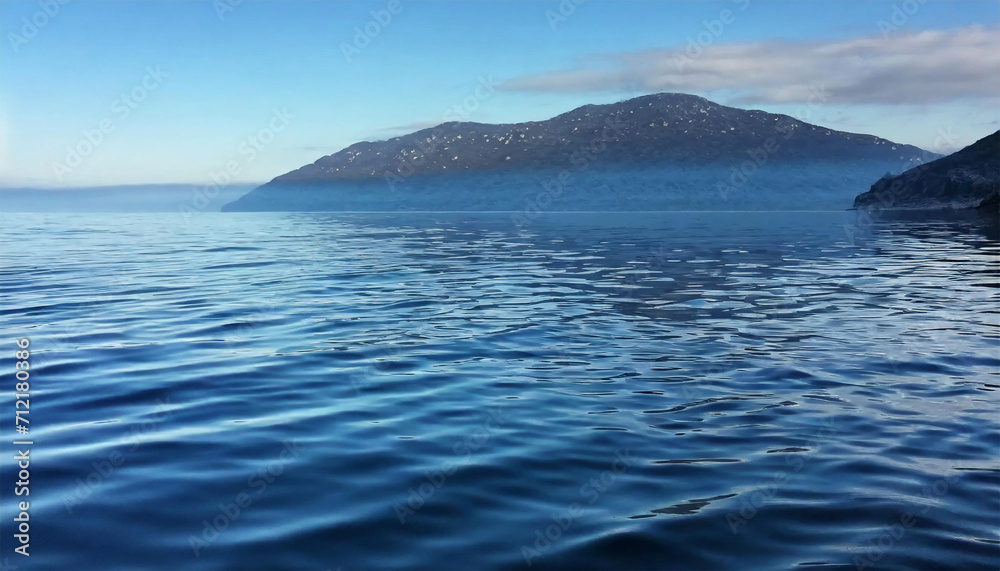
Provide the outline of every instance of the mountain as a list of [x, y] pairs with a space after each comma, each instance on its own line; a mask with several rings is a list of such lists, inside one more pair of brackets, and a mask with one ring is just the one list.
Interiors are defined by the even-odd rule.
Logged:
[[872, 185], [870, 190], [856, 197], [854, 208], [876, 208], [940, 209], [951, 208], [991, 207], [995, 209], [1000, 201], [1000, 130], [953, 154], [928, 163], [917, 166], [897, 176], [885, 176]]
[[[816, 163], [837, 168], [830, 178], [813, 179], [817, 186], [833, 189], [846, 204], [861, 182], [843, 174], [846, 166], [852, 174], [873, 177], [890, 168], [898, 172], [938, 155], [869, 135], [845, 133], [806, 123], [789, 116], [723, 106], [696, 96], [681, 94], [654, 94], [608, 105], [587, 105], [544, 121], [497, 125], [466, 122], [451, 122], [384, 141], [358, 143], [276, 178], [222, 209], [226, 210], [485, 209], [516, 209], [541, 186], [556, 179], [564, 187], [568, 177], [584, 201], [576, 201], [581, 208], [608, 207], [592, 201], [613, 202], [614, 209], [657, 207], [668, 197], [681, 205], [686, 191], [698, 192], [707, 183], [713, 197], [702, 197], [702, 202], [720, 202], [717, 195], [736, 196], [763, 184], [769, 188], [792, 181], [811, 184], [803, 169]], [[615, 197], [602, 195], [597, 189], [604, 188]]]

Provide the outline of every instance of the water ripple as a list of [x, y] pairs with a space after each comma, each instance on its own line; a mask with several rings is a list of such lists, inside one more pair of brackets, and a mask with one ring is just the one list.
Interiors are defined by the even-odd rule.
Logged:
[[[982, 219], [886, 220], [849, 235], [850, 213], [549, 215], [517, 228], [508, 214], [203, 214], [192, 225], [172, 216], [5, 216], [2, 244], [3, 339], [32, 338], [33, 549], [30, 568], [450, 569], [539, 567], [556, 569], [889, 568], [1000, 568], [1000, 401], [1000, 265], [996, 224]], [[3, 503], [3, 534], [12, 533], [13, 502]], [[13, 489], [10, 454], [3, 456], [4, 490]], [[12, 348], [0, 360], [3, 371], [13, 371]], [[14, 396], [6, 391], [0, 401], [10, 411]]]

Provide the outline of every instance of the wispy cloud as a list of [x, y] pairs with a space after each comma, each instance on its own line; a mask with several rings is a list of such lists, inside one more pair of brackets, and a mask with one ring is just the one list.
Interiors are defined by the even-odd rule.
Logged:
[[436, 126], [445, 121], [443, 119], [438, 121], [420, 121], [407, 124], [380, 128], [379, 131], [386, 132], [412, 132]]
[[287, 147], [287, 149], [296, 152], [333, 152], [336, 150], [338, 150], [330, 145], [304, 145], [300, 146], [295, 146]]
[[507, 91], [564, 93], [642, 91], [725, 92], [739, 103], [804, 103], [820, 85], [833, 103], [896, 104], [938, 103], [960, 99], [996, 99], [1000, 90], [1000, 29], [974, 25], [967, 28], [831, 40], [783, 40], [709, 45], [699, 53], [684, 46], [635, 52], [618, 52], [591, 56], [575, 68], [513, 78], [501, 87]]

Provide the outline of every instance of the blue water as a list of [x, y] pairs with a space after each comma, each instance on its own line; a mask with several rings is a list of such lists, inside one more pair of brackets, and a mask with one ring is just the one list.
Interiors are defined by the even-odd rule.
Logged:
[[[178, 214], [2, 216], [2, 336], [2, 563], [24, 569], [529, 569], [667, 569], [914, 568], [995, 569], [1000, 567], [1000, 248], [996, 224], [977, 218], [859, 221], [851, 213], [549, 214], [516, 226], [508, 214], [200, 214], [185, 222]], [[14, 554], [13, 398], [14, 338], [31, 339], [31, 557]]]

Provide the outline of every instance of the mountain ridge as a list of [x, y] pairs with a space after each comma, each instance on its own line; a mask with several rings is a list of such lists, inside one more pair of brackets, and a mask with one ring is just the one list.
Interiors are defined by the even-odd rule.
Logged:
[[854, 203], [854, 208], [903, 208], [914, 209], [995, 208], [1000, 200], [1000, 130], [952, 154], [927, 163], [916, 166], [896, 176], [884, 176], [871, 186], [870, 190], [857, 196]]
[[587, 104], [542, 121], [496, 124], [469, 122], [449, 122], [382, 141], [362, 141], [277, 177], [237, 201], [226, 206], [226, 210], [259, 209], [276, 202], [263, 196], [275, 188], [346, 188], [352, 184], [380, 181], [393, 191], [404, 182], [448, 178], [461, 174], [524, 172], [569, 169], [574, 171], [663, 167], [732, 166], [752, 159], [755, 168], [768, 164], [801, 164], [815, 161], [868, 163], [903, 170], [939, 155], [870, 135], [842, 132], [806, 123], [790, 116], [724, 106], [698, 96], [662, 92], [608, 104]]

